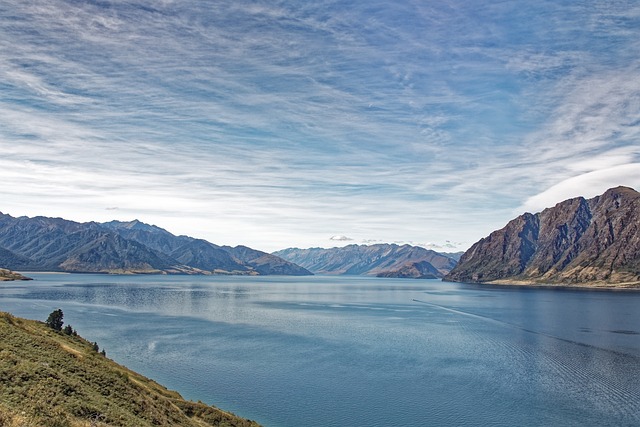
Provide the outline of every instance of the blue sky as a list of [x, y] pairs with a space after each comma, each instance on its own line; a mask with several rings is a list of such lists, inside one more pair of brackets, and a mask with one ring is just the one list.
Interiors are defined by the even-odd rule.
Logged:
[[0, 0], [0, 211], [16, 216], [58, 216], [79, 221], [139, 220], [221, 244], [242, 244], [269, 251], [290, 247], [337, 246], [349, 243], [404, 242], [446, 251], [463, 250], [524, 211], [535, 212], [570, 197], [596, 195], [617, 184], [640, 188], [640, 5], [635, 1], [348, 1], [155, 1]]

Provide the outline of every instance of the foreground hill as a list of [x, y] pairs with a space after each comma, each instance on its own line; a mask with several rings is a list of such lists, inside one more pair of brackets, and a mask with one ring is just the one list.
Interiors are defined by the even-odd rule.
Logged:
[[[126, 222], [114, 221], [102, 224], [94, 222], [80, 223], [59, 218], [35, 217], [15, 217], [0, 213], [0, 265], [15, 270], [115, 273], [221, 274], [312, 274], [302, 268], [279, 259], [281, 265], [270, 270], [269, 265], [277, 265], [275, 261], [270, 264], [260, 263], [252, 264], [252, 260], [239, 259], [223, 248], [201, 239], [184, 236], [176, 236], [163, 229], [136, 221]], [[265, 252], [254, 251], [266, 256]]]
[[2, 384], [0, 388], [0, 426], [86, 427], [125, 426], [179, 426], [200, 427], [207, 426], [250, 427], [258, 424], [204, 404], [186, 401], [176, 392], [170, 391], [153, 381], [127, 369], [96, 352], [92, 344], [78, 336], [68, 335], [52, 330], [43, 323], [17, 318], [6, 313], [0, 313], [0, 376]]
[[581, 197], [567, 200], [536, 214], [526, 213], [511, 221], [503, 228], [492, 233], [472, 246], [461, 258], [458, 264], [445, 279], [454, 281], [471, 282], [554, 284], [590, 286], [640, 286], [640, 193], [628, 187], [618, 187], [607, 190], [603, 195], [587, 200]]
[[316, 274], [347, 275], [365, 275], [387, 277], [433, 278], [442, 277], [450, 271], [456, 264], [455, 260], [431, 250], [416, 246], [389, 244], [377, 244], [373, 245], [349, 245], [344, 247], [327, 249], [319, 248], [303, 249], [291, 248], [275, 252], [273, 254], [306, 268]]

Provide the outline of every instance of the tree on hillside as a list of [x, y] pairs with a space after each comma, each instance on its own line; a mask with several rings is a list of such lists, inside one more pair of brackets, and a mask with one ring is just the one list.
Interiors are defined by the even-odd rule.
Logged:
[[57, 309], [50, 313], [45, 323], [51, 328], [57, 331], [61, 331], [62, 330], [63, 320], [62, 320], [64, 315], [61, 309]]

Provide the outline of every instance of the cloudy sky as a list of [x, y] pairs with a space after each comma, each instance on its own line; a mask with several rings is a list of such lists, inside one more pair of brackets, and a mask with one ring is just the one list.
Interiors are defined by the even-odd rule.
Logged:
[[268, 251], [289, 247], [338, 246], [349, 243], [406, 242], [448, 251], [462, 250], [525, 211], [535, 212], [574, 195], [594, 196], [615, 185], [640, 186], [640, 3], [635, 0], [534, 1], [456, 0], [279, 1], [112, 0], [0, 0], [0, 211], [16, 216], [58, 216], [78, 221], [139, 220], [220, 244], [242, 244]]

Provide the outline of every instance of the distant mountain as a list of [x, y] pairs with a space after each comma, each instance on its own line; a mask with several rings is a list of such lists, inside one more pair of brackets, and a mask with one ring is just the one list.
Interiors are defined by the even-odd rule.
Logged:
[[192, 267], [206, 271], [216, 270], [223, 272], [248, 274], [252, 272], [252, 268], [234, 258], [226, 251], [220, 247], [205, 240], [184, 236], [176, 236], [161, 228], [135, 220], [130, 222], [113, 221], [100, 224], [125, 238], [144, 245], [175, 260], [180, 264], [188, 265]]
[[472, 246], [461, 258], [459, 264], [446, 276], [446, 280], [466, 282], [526, 283], [605, 286], [640, 286], [640, 193], [628, 187], [618, 187], [607, 190], [603, 195], [587, 200], [581, 197], [570, 199], [535, 214], [526, 213], [511, 221], [503, 228], [492, 233]]
[[428, 249], [407, 245], [400, 246], [393, 244], [378, 244], [374, 245], [349, 245], [344, 247], [327, 249], [319, 248], [302, 249], [290, 248], [275, 252], [272, 254], [306, 268], [316, 274], [349, 275], [368, 275], [372, 276], [381, 275], [385, 277], [441, 277], [448, 273], [456, 264], [455, 260]]
[[460, 252], [451, 252], [453, 253], [447, 252], [439, 252], [440, 254], [448, 257], [453, 259], [457, 262], [459, 261], [461, 257], [464, 253], [463, 251], [458, 251]]
[[280, 257], [260, 251], [244, 246], [238, 246], [234, 247], [224, 246], [222, 248], [228, 252], [237, 259], [252, 266], [259, 274], [269, 274], [292, 275], [296, 276], [313, 275], [310, 271], [294, 263], [288, 261]]
[[170, 269], [182, 270], [179, 263], [136, 242], [124, 239], [95, 223], [79, 223], [58, 218], [37, 217], [33, 218], [23, 217], [16, 218], [0, 213], [0, 247], [5, 256], [15, 255], [12, 262], [9, 258], [3, 266], [13, 269], [44, 271], [42, 270], [80, 272], [140, 272], [144, 273], [159, 272]]
[[142, 243], [177, 260], [181, 263], [203, 270], [211, 270], [211, 266], [216, 266], [215, 271], [219, 273], [229, 272], [236, 274], [285, 275], [312, 275], [310, 271], [276, 256], [244, 246], [218, 246], [205, 240], [184, 236], [176, 236], [161, 228], [145, 224], [138, 221], [126, 222], [112, 221], [103, 224], [126, 238]]
[[10, 266], [16, 269], [23, 269], [27, 266], [33, 262], [28, 258], [17, 254], [4, 248], [0, 248], [0, 266]]
[[149, 225], [136, 220], [127, 222], [117, 221], [104, 222], [99, 225], [116, 232], [126, 239], [139, 242], [152, 249], [165, 254], [169, 254], [189, 242], [196, 239], [185, 236], [176, 236], [169, 232], [161, 228], [154, 225]]
[[376, 277], [406, 278], [429, 279], [434, 279], [442, 277], [442, 273], [426, 261], [421, 261], [417, 262], [410, 262], [395, 270], [384, 271], [377, 274]]
[[[272, 259], [270, 264], [259, 259], [254, 266], [250, 260], [242, 261], [235, 257], [228, 251], [204, 240], [183, 236], [176, 236], [161, 228], [136, 221], [126, 222], [113, 221], [102, 224], [93, 222], [79, 223], [58, 218], [37, 217], [33, 218], [23, 217], [15, 218], [9, 215], [0, 213], [0, 266], [18, 270], [117, 273], [221, 274], [312, 274], [283, 260]], [[272, 256], [262, 252], [254, 251], [265, 255]]]

